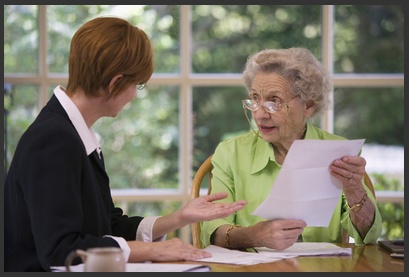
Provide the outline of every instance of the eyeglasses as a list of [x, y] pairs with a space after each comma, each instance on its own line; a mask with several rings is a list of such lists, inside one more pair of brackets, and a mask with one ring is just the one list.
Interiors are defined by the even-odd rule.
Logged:
[[140, 90], [144, 89], [146, 87], [146, 83], [137, 83], [137, 89]]
[[[251, 99], [244, 99], [246, 100], [242, 100], [244, 113], [252, 130], [258, 137], [262, 138], [262, 137], [259, 133], [255, 131], [254, 127], [250, 119], [247, 114], [246, 109], [250, 110], [251, 111], [256, 111], [258, 110], [260, 106], [259, 102]], [[294, 99], [300, 96], [296, 95], [287, 102], [283, 102], [277, 101], [276, 102], [268, 101], [264, 102], [262, 105], [266, 112], [270, 113], [274, 113], [281, 109], [281, 108], [285, 106], [288, 108], [288, 104]]]
[[256, 101], [252, 99], [248, 99], [242, 100], [243, 106], [243, 108], [247, 108], [249, 110], [254, 112], [258, 110], [261, 105], [267, 113], [274, 113], [280, 110], [281, 108], [286, 107], [288, 108], [288, 104], [294, 99], [299, 96], [297, 95], [296, 95], [287, 102], [275, 101], [276, 102], [270, 101], [266, 101], [260, 105], [259, 101]]

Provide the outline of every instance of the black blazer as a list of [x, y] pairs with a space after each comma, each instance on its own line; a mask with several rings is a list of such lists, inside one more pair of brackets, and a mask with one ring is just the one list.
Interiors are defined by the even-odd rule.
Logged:
[[104, 162], [95, 151], [88, 156], [80, 137], [57, 98], [53, 95], [50, 100], [20, 139], [6, 178], [4, 192], [4, 259], [5, 271], [50, 271], [50, 266], [62, 266], [68, 254], [75, 249], [86, 249], [92, 247], [119, 246], [115, 240], [104, 235], [120, 236], [128, 240], [134, 240], [139, 223], [143, 217], [127, 217], [120, 208], [115, 208], [111, 196], [108, 176], [104, 167]]

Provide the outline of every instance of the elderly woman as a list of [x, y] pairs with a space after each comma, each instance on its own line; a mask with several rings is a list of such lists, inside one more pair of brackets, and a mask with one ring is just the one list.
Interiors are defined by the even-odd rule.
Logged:
[[212, 193], [224, 191], [230, 195], [222, 201], [233, 201], [237, 199], [245, 199], [249, 203], [242, 210], [223, 219], [218, 219], [202, 223], [202, 241], [205, 247], [211, 244], [234, 249], [241, 249], [255, 247], [267, 247], [279, 250], [287, 249], [297, 241], [314, 242], [342, 242], [342, 229], [346, 229], [357, 245], [375, 243], [382, 230], [382, 220], [373, 195], [362, 182], [365, 171], [366, 160], [359, 156], [346, 156], [334, 161], [329, 168], [331, 174], [343, 183], [343, 192], [335, 209], [328, 227], [310, 227], [301, 219], [266, 220], [251, 214], [269, 193], [291, 146], [295, 140], [304, 139], [339, 140], [346, 138], [329, 133], [313, 125], [309, 120], [314, 116], [321, 114], [329, 104], [329, 98], [332, 87], [328, 76], [321, 64], [307, 49], [298, 48], [288, 49], [269, 49], [261, 51], [249, 57], [243, 73], [244, 83], [249, 95], [242, 103], [251, 113], [258, 130], [221, 142], [216, 149], [212, 159], [213, 166]]

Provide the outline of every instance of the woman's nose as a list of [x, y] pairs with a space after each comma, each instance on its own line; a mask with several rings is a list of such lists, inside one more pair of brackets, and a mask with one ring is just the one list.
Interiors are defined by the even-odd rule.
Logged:
[[264, 106], [261, 105], [257, 110], [252, 112], [253, 114], [253, 118], [268, 118], [270, 117], [270, 113], [267, 112]]

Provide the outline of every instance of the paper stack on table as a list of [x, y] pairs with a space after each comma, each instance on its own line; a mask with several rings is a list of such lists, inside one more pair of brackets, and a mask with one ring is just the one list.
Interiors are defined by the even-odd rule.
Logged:
[[331, 243], [323, 242], [297, 242], [287, 249], [280, 251], [264, 247], [255, 248], [259, 253], [251, 252], [247, 252], [236, 250], [232, 250], [213, 245], [208, 246], [204, 250], [211, 253], [213, 257], [196, 260], [202, 262], [225, 263], [231, 264], [249, 265], [279, 261], [279, 260], [291, 258], [299, 256], [346, 255], [352, 255], [352, 251], [351, 248], [343, 248]]
[[278, 251], [270, 248], [264, 247], [256, 248], [256, 250], [270, 257], [279, 257], [283, 258], [287, 256], [321, 256], [326, 255], [324, 256], [333, 255], [352, 255], [352, 248], [343, 248], [331, 243], [323, 242], [297, 242], [290, 247], [284, 250]]

